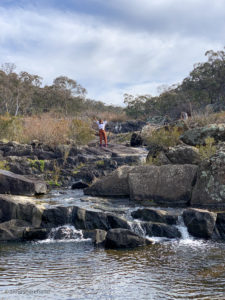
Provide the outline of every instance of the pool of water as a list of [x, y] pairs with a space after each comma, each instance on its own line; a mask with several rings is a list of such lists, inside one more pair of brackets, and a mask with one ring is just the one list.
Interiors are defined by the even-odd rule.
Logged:
[[[83, 239], [81, 235], [73, 239], [56, 241], [50, 238], [40, 242], [14, 243], [0, 243], [0, 300], [23, 299], [97, 299], [186, 299], [225, 299], [225, 243], [219, 243], [210, 241], [196, 240], [190, 237], [181, 223], [182, 239], [176, 240], [167, 240], [160, 238], [153, 238], [155, 244], [145, 247], [141, 247], [134, 250], [107, 250], [93, 247], [90, 240]], [[84, 200], [82, 193], [74, 197], [70, 194], [59, 194], [43, 200], [48, 205], [56, 205], [60, 203], [79, 205], [89, 207], [100, 205], [97, 200]], [[128, 209], [135, 209], [135, 205], [130, 207], [128, 202], [123, 203], [121, 198], [118, 203], [110, 206], [111, 200], [101, 204], [111, 210], [116, 208], [126, 214]]]

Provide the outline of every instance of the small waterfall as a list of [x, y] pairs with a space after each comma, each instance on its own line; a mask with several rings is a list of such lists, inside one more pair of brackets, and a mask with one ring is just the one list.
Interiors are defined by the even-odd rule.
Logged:
[[178, 218], [178, 225], [176, 226], [179, 231], [180, 231], [181, 235], [181, 239], [186, 240], [193, 240], [192, 235], [191, 237], [186, 226], [184, 223], [184, 221], [182, 216], [181, 214]]
[[65, 226], [60, 226], [56, 228], [52, 228], [47, 239], [42, 241], [39, 241], [39, 243], [43, 243], [62, 242], [79, 242], [88, 241], [91, 239], [86, 239], [83, 237], [83, 233], [82, 230], [77, 230], [74, 226], [70, 225], [63, 225]]
[[141, 221], [139, 220], [135, 220], [133, 221], [129, 221], [129, 223], [131, 230], [132, 231], [140, 236], [145, 237], [146, 233], [142, 227], [141, 225]]

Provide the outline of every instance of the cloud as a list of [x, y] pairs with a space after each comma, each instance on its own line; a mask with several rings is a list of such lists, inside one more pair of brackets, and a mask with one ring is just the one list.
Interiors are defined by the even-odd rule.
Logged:
[[[143, 94], [156, 94], [158, 85], [176, 83], [182, 80], [192, 69], [194, 63], [205, 60], [204, 52], [210, 49], [218, 50], [224, 46], [223, 31], [225, 19], [225, 5], [222, 1], [196, 0], [181, 1], [175, 0], [141, 0], [107, 0], [85, 0], [86, 7], [81, 0], [74, 1], [70, 0], [61, 1], [51, 0], [45, 6], [46, 0], [34, 1], [32, 6], [29, 1], [24, 0], [19, 2], [9, 1], [9, 6], [0, 6], [0, 55], [1, 59], [0, 64], [6, 62], [13, 62], [18, 66], [18, 70], [23, 70], [42, 76], [45, 84], [50, 84], [56, 76], [65, 75], [76, 80], [88, 90], [88, 97], [108, 103], [122, 104], [124, 93]], [[97, 6], [99, 10], [92, 8]]]

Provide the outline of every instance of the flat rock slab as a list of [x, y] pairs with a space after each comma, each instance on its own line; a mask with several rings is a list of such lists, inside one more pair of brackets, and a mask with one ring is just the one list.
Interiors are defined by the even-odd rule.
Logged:
[[13, 219], [17, 219], [22, 220], [28, 222], [32, 224], [32, 226], [39, 227], [41, 223], [42, 219], [42, 215], [44, 208], [43, 206], [35, 204], [37, 203], [29, 197], [23, 196], [4, 195], [0, 195], [0, 223], [3, 222], [9, 221]]
[[9, 171], [4, 170], [0, 170], [0, 194], [24, 195], [25, 195], [46, 194], [47, 190], [47, 187], [45, 183], [41, 181], [32, 180], [27, 178], [24, 176], [13, 173]]

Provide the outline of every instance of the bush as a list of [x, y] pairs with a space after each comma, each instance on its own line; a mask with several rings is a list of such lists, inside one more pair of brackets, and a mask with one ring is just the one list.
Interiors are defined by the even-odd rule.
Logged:
[[169, 128], [161, 128], [154, 131], [151, 131], [150, 135], [145, 137], [145, 140], [148, 146], [152, 144], [156, 145], [160, 147], [172, 147], [178, 145], [180, 142], [179, 138], [182, 133], [182, 129], [177, 127], [173, 127]]
[[74, 140], [76, 144], [81, 145], [87, 144], [89, 142], [95, 137], [95, 131], [91, 129], [91, 124], [89, 124], [89, 122], [81, 120], [82, 119], [73, 119], [70, 124], [69, 133], [69, 137]]
[[0, 139], [15, 140], [20, 141], [23, 135], [23, 127], [22, 120], [16, 117], [12, 117], [8, 115], [4, 115], [6, 116], [0, 116]]
[[202, 160], [208, 159], [213, 155], [215, 154], [216, 150], [215, 142], [214, 138], [210, 137], [207, 137], [205, 140], [205, 145], [197, 146], [198, 150], [199, 148], [199, 153]]

